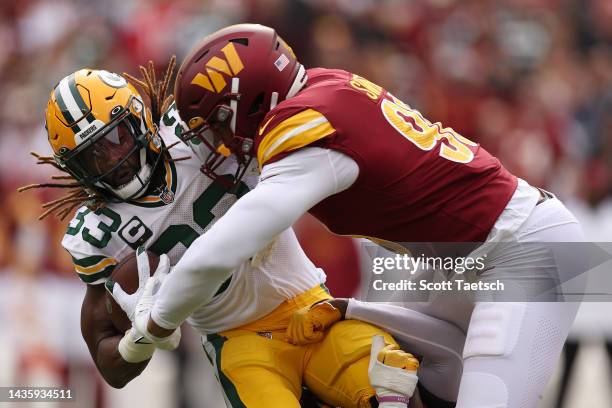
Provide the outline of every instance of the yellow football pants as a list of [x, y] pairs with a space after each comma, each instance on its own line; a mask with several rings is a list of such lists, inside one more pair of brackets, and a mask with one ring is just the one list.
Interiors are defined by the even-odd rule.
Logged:
[[[307, 386], [319, 399], [332, 406], [365, 408], [370, 406], [368, 401], [375, 393], [370, 385], [367, 373], [372, 335], [384, 335], [387, 343], [396, 344], [392, 337], [377, 327], [355, 320], [340, 321], [332, 326], [323, 341], [305, 346], [294, 346], [284, 341], [284, 329], [293, 310], [330, 297], [322, 288], [318, 287], [284, 303], [269, 315], [249, 325], [208, 337], [207, 352], [216, 369], [227, 399], [233, 407], [298, 408], [303, 384]], [[274, 330], [263, 330], [264, 326]]]

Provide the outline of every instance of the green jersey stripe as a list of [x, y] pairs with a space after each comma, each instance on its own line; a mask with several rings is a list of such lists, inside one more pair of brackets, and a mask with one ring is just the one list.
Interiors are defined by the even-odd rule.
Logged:
[[83, 282], [90, 284], [102, 279], [106, 279], [110, 277], [116, 265], [110, 265], [106, 267], [106, 268], [99, 272], [92, 274], [89, 275], [76, 272]]
[[86, 258], [78, 259], [72, 256], [73, 263], [82, 267], [89, 267], [95, 265], [107, 257], [103, 256], [91, 256]]

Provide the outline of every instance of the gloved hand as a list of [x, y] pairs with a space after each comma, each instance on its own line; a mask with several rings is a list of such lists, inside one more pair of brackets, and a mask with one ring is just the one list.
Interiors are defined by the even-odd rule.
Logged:
[[148, 331], [148, 324], [152, 308], [155, 302], [155, 297], [162, 285], [166, 277], [170, 270], [170, 261], [167, 255], [161, 255], [158, 266], [152, 277], [150, 274], [150, 267], [147, 253], [143, 247], [139, 247], [137, 251], [137, 266], [138, 270], [139, 286], [137, 290], [134, 294], [129, 295], [121, 288], [120, 284], [112, 281], [107, 282], [106, 289], [124, 311], [132, 323], [134, 329], [157, 348], [171, 350], [176, 348], [180, 342], [181, 334], [179, 327], [168, 337], [160, 338], [153, 335]]
[[295, 345], [303, 345], [321, 341], [325, 334], [325, 330], [342, 318], [340, 311], [327, 301], [322, 301], [295, 311], [291, 317], [285, 335], [286, 341]]
[[379, 408], [403, 408], [407, 407], [408, 401], [413, 394], [417, 384], [418, 378], [416, 374], [419, 364], [418, 360], [411, 354], [400, 350], [398, 346], [394, 345], [385, 345], [383, 336], [373, 336], [369, 368], [368, 373], [371, 385], [375, 389], [379, 403]]

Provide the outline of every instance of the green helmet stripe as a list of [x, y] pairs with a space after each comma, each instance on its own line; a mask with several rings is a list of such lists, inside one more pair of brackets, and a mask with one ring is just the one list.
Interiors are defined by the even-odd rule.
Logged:
[[76, 103], [81, 112], [85, 115], [85, 119], [86, 119], [88, 123], [92, 123], [95, 119], [90, 109], [86, 104], [78, 90], [76, 84], [75, 74], [71, 74], [68, 79], [68, 85], [70, 92]]
[[79, 127], [75, 122], [75, 121], [66, 105], [66, 104], [61, 94], [60, 89], [60, 85], [58, 84], [55, 89], [54, 92], [55, 99], [58, 105], [66, 123], [71, 126], [72, 131], [76, 134], [80, 131]]

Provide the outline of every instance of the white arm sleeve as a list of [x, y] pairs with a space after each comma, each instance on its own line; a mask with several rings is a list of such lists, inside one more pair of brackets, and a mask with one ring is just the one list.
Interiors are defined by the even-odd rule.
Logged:
[[220, 286], [241, 263], [262, 249], [281, 232], [288, 228], [301, 216], [320, 201], [351, 186], [357, 178], [359, 171], [357, 163], [346, 155], [332, 150], [312, 147], [303, 149], [264, 167], [259, 184], [234, 204], [224, 216], [220, 218], [210, 230], [195, 240], [172, 270], [161, 289], [152, 312], [152, 318], [160, 326], [169, 329], [177, 327], [200, 305], [209, 302]]
[[463, 367], [462, 352], [465, 340], [465, 334], [455, 325], [408, 308], [382, 303], [370, 303], [350, 299], [348, 305], [346, 313], [346, 319], [357, 319], [375, 325], [385, 330], [396, 339], [404, 351], [419, 355], [423, 357], [418, 373], [420, 382], [426, 389], [437, 397], [449, 401], [456, 401]]

